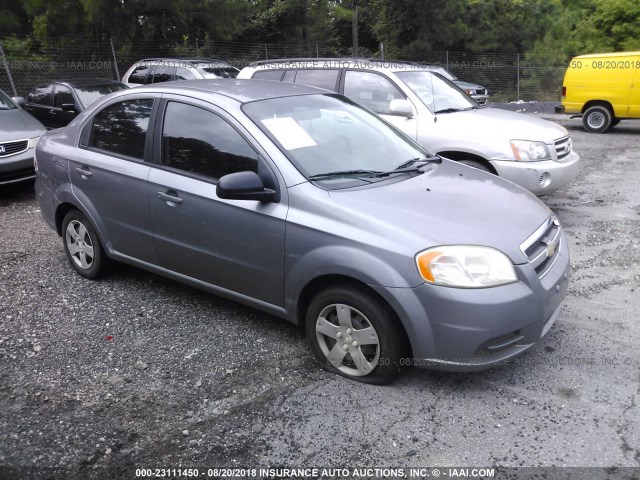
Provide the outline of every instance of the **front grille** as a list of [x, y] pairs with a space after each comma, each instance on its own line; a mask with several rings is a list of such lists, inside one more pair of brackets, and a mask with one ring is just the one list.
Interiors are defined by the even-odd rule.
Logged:
[[567, 136], [557, 140], [554, 143], [557, 159], [561, 160], [566, 157], [571, 153], [572, 149], [572, 142], [570, 136]]
[[553, 215], [540, 227], [534, 233], [534, 234], [521, 245], [521, 249], [527, 257], [528, 261], [534, 268], [539, 277], [542, 277], [549, 269], [557, 257], [560, 249], [561, 228], [557, 219]]
[[21, 153], [28, 149], [28, 140], [21, 140], [17, 141], [0, 143], [0, 157], [5, 157]]

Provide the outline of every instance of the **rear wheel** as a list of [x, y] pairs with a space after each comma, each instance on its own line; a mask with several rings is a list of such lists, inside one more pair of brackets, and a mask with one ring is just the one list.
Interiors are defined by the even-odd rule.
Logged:
[[588, 132], [595, 133], [603, 133], [609, 129], [612, 126], [613, 116], [611, 112], [608, 108], [601, 105], [596, 105], [588, 108], [583, 115], [583, 126]]
[[402, 360], [408, 349], [404, 330], [393, 311], [380, 299], [363, 289], [347, 285], [325, 289], [314, 297], [307, 310], [306, 321], [307, 337], [315, 355], [325, 369], [357, 381], [373, 384], [386, 384], [398, 377], [402, 370]]
[[63, 221], [62, 230], [63, 243], [68, 260], [74, 269], [81, 275], [86, 278], [93, 279], [98, 277], [104, 273], [106, 269], [108, 261], [103, 248], [93, 227], [84, 215], [76, 210], [72, 210], [66, 214]]

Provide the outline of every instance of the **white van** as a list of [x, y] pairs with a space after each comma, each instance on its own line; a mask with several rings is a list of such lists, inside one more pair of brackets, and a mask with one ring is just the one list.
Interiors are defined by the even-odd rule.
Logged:
[[538, 195], [551, 193], [573, 181], [579, 170], [579, 155], [573, 150], [570, 136], [566, 129], [554, 123], [527, 115], [499, 109], [481, 107], [463, 91], [450, 81], [429, 69], [411, 63], [362, 59], [311, 59], [276, 60], [255, 62], [239, 72], [238, 78], [264, 79], [311, 85], [341, 93], [380, 115], [433, 153], [495, 174], [511, 181]]

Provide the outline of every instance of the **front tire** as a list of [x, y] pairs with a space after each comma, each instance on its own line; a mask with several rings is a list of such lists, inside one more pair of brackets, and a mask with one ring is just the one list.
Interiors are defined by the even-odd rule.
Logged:
[[76, 210], [72, 210], [66, 214], [62, 226], [62, 236], [64, 248], [68, 259], [73, 268], [82, 276], [86, 278], [93, 279], [97, 278], [105, 272], [108, 263], [108, 259], [97, 235], [91, 224], [83, 214]]
[[307, 310], [306, 319], [307, 338], [316, 357], [324, 368], [347, 378], [365, 383], [376, 384], [386, 384], [398, 377], [403, 369], [402, 361], [408, 350], [408, 344], [404, 330], [393, 311], [380, 299], [363, 289], [347, 285], [325, 289], [318, 293], [311, 302]]
[[583, 115], [583, 126], [588, 132], [595, 133], [604, 133], [612, 126], [613, 116], [611, 112], [608, 108], [601, 105], [596, 105], [588, 108]]

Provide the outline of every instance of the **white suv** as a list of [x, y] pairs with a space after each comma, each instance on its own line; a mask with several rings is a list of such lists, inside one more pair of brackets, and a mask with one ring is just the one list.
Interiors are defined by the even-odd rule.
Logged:
[[131, 87], [147, 84], [179, 80], [201, 79], [212, 78], [234, 78], [240, 73], [238, 69], [227, 63], [219, 60], [207, 59], [150, 58], [139, 61], [131, 66], [127, 71], [122, 78], [122, 82]]
[[573, 151], [571, 139], [566, 129], [554, 123], [527, 115], [494, 108], [481, 107], [455, 84], [426, 67], [404, 62], [380, 61], [365, 59], [311, 59], [278, 60], [255, 62], [242, 70], [237, 78], [267, 79], [311, 85], [341, 93], [378, 114], [433, 153], [495, 174], [519, 185], [538, 195], [551, 193], [573, 181], [579, 170], [579, 155]]

